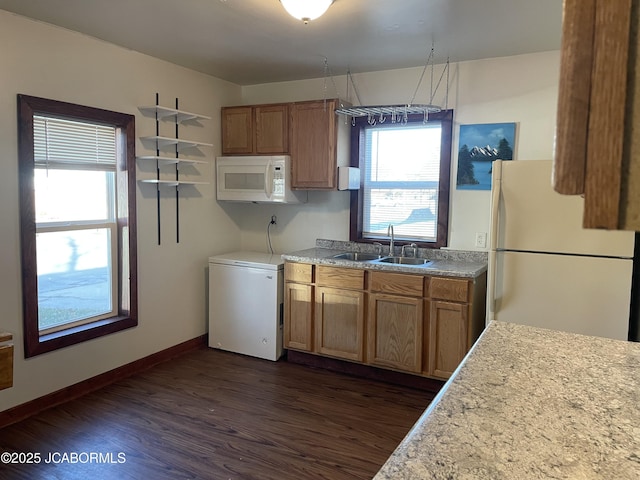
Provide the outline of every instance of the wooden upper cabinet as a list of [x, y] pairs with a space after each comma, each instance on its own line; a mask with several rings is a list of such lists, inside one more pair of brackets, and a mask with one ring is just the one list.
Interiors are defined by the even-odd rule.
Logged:
[[247, 107], [222, 107], [221, 111], [222, 137], [222, 154], [249, 154], [253, 153], [254, 149], [253, 141], [254, 137], [253, 128], [253, 108], [249, 106]]
[[273, 154], [289, 154], [289, 104], [271, 104], [267, 105], [241, 106], [235, 107], [223, 107], [221, 111], [222, 123], [222, 153], [226, 155]]
[[279, 104], [277, 105], [264, 105], [255, 107], [255, 153], [260, 154], [284, 154], [289, 153], [289, 108], [288, 104]]
[[640, 7], [640, 0], [564, 0], [559, 93], [553, 179], [554, 188], [561, 194], [584, 195], [584, 228], [620, 229], [640, 231], [640, 89], [638, 34], [640, 17], [637, 12]]
[[222, 155], [291, 155], [291, 185], [293, 189], [310, 190], [337, 190], [337, 169], [339, 156], [343, 165], [348, 164], [349, 136], [349, 124], [339, 121], [339, 117], [334, 113], [337, 106], [343, 103], [336, 99], [328, 99], [282, 104], [273, 104], [227, 107], [221, 109], [222, 139]]
[[338, 120], [335, 110], [338, 104], [337, 99], [293, 103], [291, 107], [291, 149], [292, 165], [291, 169], [292, 189], [337, 189], [337, 124]]

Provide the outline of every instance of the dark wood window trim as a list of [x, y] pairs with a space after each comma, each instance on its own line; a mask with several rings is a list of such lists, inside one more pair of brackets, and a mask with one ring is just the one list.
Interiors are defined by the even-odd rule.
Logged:
[[[21, 246], [23, 302], [23, 316], [25, 347], [25, 357], [31, 357], [136, 326], [138, 322], [137, 309], [137, 274], [135, 176], [135, 117], [131, 115], [25, 95], [18, 95], [18, 138]], [[118, 294], [118, 312], [116, 316], [76, 327], [40, 336], [38, 323], [35, 203], [34, 188], [34, 148], [33, 115], [41, 114], [106, 124], [118, 128], [119, 148], [122, 152], [116, 174], [118, 202], [117, 220], [119, 289]]]
[[[436, 242], [418, 242], [419, 247], [434, 248], [446, 247], [448, 240], [448, 229], [452, 143], [453, 110], [444, 110], [438, 113], [428, 114], [429, 121], [441, 121], [442, 131], [438, 204], [438, 221]], [[363, 228], [363, 189], [351, 191], [350, 206], [350, 241], [370, 243], [381, 240], [377, 238], [364, 238], [362, 234]], [[351, 166], [363, 168], [364, 162], [363, 148], [364, 142], [364, 128], [369, 125], [366, 117], [355, 118], [355, 124], [351, 129]], [[423, 115], [410, 115], [407, 123], [423, 123]], [[399, 241], [416, 241], [395, 237]]]

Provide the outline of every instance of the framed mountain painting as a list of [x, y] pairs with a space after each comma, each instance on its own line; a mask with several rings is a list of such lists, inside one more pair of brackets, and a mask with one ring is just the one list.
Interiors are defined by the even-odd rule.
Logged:
[[516, 123], [493, 123], [489, 124], [473, 124], [460, 126], [456, 188], [468, 190], [491, 190], [491, 178], [492, 162], [497, 159], [506, 160], [513, 160], [514, 156], [515, 143]]

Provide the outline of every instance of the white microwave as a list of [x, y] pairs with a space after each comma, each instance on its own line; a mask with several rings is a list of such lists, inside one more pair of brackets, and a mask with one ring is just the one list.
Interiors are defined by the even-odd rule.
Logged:
[[291, 191], [291, 161], [290, 156], [279, 155], [281, 156], [228, 156], [216, 158], [216, 179], [217, 189], [216, 198], [220, 201], [227, 201], [261, 203], [305, 203], [307, 199], [307, 191]]

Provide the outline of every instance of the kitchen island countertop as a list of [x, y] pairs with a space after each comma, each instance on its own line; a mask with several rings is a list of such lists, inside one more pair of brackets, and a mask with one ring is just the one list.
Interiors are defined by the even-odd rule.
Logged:
[[501, 322], [492, 322], [455, 373], [374, 478], [375, 480], [474, 479], [636, 479], [640, 478], [640, 344], [579, 335]]

